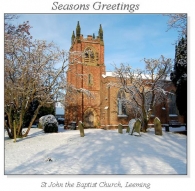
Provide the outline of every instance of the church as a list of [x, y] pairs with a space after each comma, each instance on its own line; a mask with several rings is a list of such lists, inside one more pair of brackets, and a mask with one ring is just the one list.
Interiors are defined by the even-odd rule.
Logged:
[[[85, 128], [101, 128], [112, 129], [117, 128], [118, 124], [120, 123], [127, 127], [129, 121], [135, 117], [131, 114], [126, 112], [118, 100], [119, 100], [126, 95], [120, 88], [107, 86], [111, 82], [117, 81], [112, 72], [106, 72], [106, 66], [104, 60], [104, 46], [103, 29], [100, 23], [98, 34], [96, 38], [94, 34], [84, 37], [81, 33], [81, 29], [79, 21], [76, 27], [76, 31], [72, 33], [71, 42], [70, 52], [75, 53], [70, 58], [69, 67], [67, 71], [67, 83], [73, 86], [78, 89], [85, 89], [90, 91], [93, 97], [88, 96], [82, 92], [79, 93], [67, 92], [66, 96], [65, 117], [65, 126], [73, 122], [77, 124], [80, 121], [84, 122]], [[176, 107], [175, 101], [175, 97], [173, 95], [171, 101], [156, 106], [154, 115], [151, 116], [150, 123], [153, 123], [154, 116], [156, 116], [160, 119], [162, 123], [166, 123], [170, 120], [170, 116], [174, 116], [181, 121], [183, 121], [182, 116], [179, 116]], [[169, 91], [175, 92], [175, 88], [172, 84], [169, 88]], [[82, 52], [83, 56], [76, 55], [80, 52]]]

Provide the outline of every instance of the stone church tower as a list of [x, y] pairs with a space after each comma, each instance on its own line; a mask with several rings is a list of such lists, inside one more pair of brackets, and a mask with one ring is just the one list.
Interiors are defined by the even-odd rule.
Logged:
[[94, 97], [90, 98], [83, 93], [71, 93], [69, 92], [66, 100], [69, 100], [66, 109], [65, 115], [66, 123], [70, 123], [70, 122], [74, 121], [78, 124], [78, 121], [83, 121], [86, 127], [98, 127], [100, 123], [100, 115], [101, 93], [101, 78], [102, 74], [105, 74], [104, 55], [104, 49], [103, 30], [101, 24], [100, 25], [97, 38], [94, 34], [89, 36], [85, 37], [81, 34], [81, 27], [78, 21], [76, 29], [76, 35], [73, 30], [71, 41], [70, 54], [69, 68], [67, 72], [67, 82], [72, 85], [78, 89], [87, 89], [92, 93]]

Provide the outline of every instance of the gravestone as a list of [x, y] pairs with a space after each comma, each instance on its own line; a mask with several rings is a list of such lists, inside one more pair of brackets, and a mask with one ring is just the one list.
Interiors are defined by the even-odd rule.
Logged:
[[43, 122], [44, 116], [43, 116], [39, 118], [38, 128], [43, 129]]
[[123, 128], [122, 124], [119, 124], [118, 127], [118, 133], [123, 134]]
[[138, 118], [134, 124], [131, 134], [132, 135], [141, 136], [140, 132], [141, 126], [141, 122]]
[[162, 126], [159, 118], [157, 117], [154, 119], [154, 123], [155, 135], [162, 135]]
[[55, 117], [56, 116], [50, 115], [44, 115], [46, 116], [42, 116], [39, 120], [38, 128], [39, 128], [43, 129], [45, 133], [58, 132], [58, 123]]
[[84, 131], [84, 126], [82, 122], [80, 121], [79, 120], [78, 127], [80, 131], [80, 136], [83, 137], [85, 136]]
[[126, 133], [129, 133], [130, 131], [130, 127], [128, 126], [126, 130]]
[[135, 119], [131, 119], [129, 122], [128, 127], [129, 125], [129, 134], [132, 128], [133, 130], [133, 127], [136, 121]]

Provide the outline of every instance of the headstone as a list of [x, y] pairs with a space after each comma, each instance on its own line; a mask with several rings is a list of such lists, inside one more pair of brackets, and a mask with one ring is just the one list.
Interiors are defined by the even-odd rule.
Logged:
[[39, 118], [38, 128], [43, 129], [43, 122], [44, 116], [43, 116]]
[[141, 136], [140, 131], [141, 127], [141, 123], [140, 119], [137, 119], [135, 123], [134, 124], [131, 134], [132, 135]]
[[123, 128], [122, 124], [119, 124], [118, 127], [118, 133], [124, 134], [123, 133]]
[[84, 131], [84, 126], [82, 122], [80, 121], [79, 120], [78, 127], [80, 131], [80, 136], [83, 137], [85, 136]]
[[157, 116], [154, 120], [154, 123], [155, 135], [162, 135], [162, 128], [160, 120]]
[[44, 115], [46, 116], [42, 116], [39, 120], [39, 122], [38, 127], [43, 129], [46, 133], [54, 132], [58, 132], [58, 123], [55, 117], [56, 116], [50, 115]]
[[132, 128], [133, 130], [134, 125], [136, 121], [135, 119], [131, 119], [129, 122], [128, 127], [129, 125], [129, 134]]
[[126, 133], [129, 133], [130, 131], [130, 127], [128, 126], [126, 130]]

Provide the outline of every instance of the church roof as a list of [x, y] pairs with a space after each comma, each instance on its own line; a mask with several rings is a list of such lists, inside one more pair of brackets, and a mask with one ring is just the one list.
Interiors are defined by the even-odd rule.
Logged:
[[106, 71], [106, 74], [102, 74], [103, 79], [104, 78], [109, 77], [115, 77], [114, 72], [108, 71]]
[[[114, 72], [110, 71], [106, 71], [106, 74], [102, 74], [103, 79], [104, 78], [109, 77], [116, 77], [116, 74]], [[148, 75], [144, 75], [142, 75], [142, 76], [143, 79], [147, 79], [147, 76], [148, 76], [148, 79], [151, 79], [150, 78]], [[171, 81], [170, 78], [169, 74], [166, 78], [166, 81]]]

